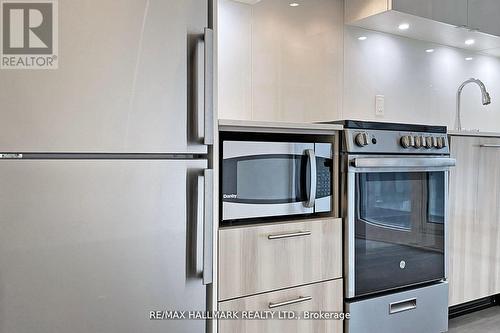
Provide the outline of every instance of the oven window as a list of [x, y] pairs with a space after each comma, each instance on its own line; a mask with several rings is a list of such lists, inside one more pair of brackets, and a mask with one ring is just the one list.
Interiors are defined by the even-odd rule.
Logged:
[[360, 218], [368, 223], [376, 224], [382, 227], [411, 230], [411, 218], [415, 213], [415, 209], [419, 208], [412, 204], [416, 195], [420, 188], [421, 179], [419, 174], [411, 173], [368, 173], [360, 175], [359, 185], [360, 189]]
[[427, 218], [429, 223], [440, 224], [444, 224], [445, 202], [444, 194], [445, 180], [444, 172], [429, 172], [428, 175], [428, 200], [427, 204], [428, 214]]
[[306, 201], [310, 185], [308, 177], [310, 167], [306, 155], [262, 155], [261, 156], [249, 158], [237, 158], [224, 161], [223, 170], [224, 177], [223, 182], [223, 194], [234, 194], [233, 197], [225, 195], [224, 201], [229, 202], [233, 202], [255, 204], [272, 204], [302, 202]]
[[355, 177], [355, 295], [359, 296], [403, 287], [415, 284], [444, 279], [444, 232], [445, 210], [445, 181], [447, 173], [441, 170], [440, 172], [399, 172], [359, 173]]

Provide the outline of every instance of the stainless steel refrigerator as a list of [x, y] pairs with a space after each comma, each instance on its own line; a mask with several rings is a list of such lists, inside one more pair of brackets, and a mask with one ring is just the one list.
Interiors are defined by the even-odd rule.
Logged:
[[205, 310], [209, 308], [212, 276], [212, 244], [210, 146], [213, 142], [213, 37], [209, 19], [211, 2], [202, 0], [58, 0], [59, 69], [53, 70], [0, 70], [0, 333], [45, 333], [206, 332], [206, 321], [150, 320], [150, 312], [157, 310]]

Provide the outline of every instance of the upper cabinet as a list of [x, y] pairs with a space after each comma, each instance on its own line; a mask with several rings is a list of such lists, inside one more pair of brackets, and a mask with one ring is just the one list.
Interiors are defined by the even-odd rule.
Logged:
[[298, 122], [326, 121], [338, 118], [341, 111], [343, 91], [342, 85], [343, 55], [343, 0], [309, 0], [305, 1], [271, 0], [218, 0], [218, 112], [221, 119]]
[[479, 31], [496, 36], [500, 36], [500, 22], [499, 18], [500, 12], [500, 0], [468, 0], [468, 26], [472, 29], [476, 29]]
[[[495, 0], [366, 0], [346, 0], [345, 20], [347, 24], [431, 42], [499, 56], [500, 42], [500, 22], [497, 17], [500, 10], [500, 1]], [[408, 29], [400, 29], [400, 25], [404, 23], [408, 25]], [[474, 43], [466, 43], [464, 41], [474, 39]]]
[[419, 1], [411, 0], [392, 0], [392, 9], [398, 11], [406, 13], [457, 26], [467, 26], [467, 0], [417, 0]]

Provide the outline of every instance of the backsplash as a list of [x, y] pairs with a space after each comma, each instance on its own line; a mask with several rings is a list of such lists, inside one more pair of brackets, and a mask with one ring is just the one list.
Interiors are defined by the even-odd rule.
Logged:
[[[462, 82], [472, 77], [480, 78], [485, 84], [492, 98], [491, 106], [482, 106], [480, 91], [476, 85], [466, 85], [462, 95], [462, 124], [465, 128], [500, 132], [500, 58], [473, 53], [459, 49], [343, 25], [343, 0], [310, 0], [293, 9], [287, 0], [263, 0], [252, 6], [230, 0], [219, 0], [219, 118], [232, 119], [304, 122], [343, 119], [353, 119], [445, 125], [454, 129], [456, 106], [456, 92]], [[375, 95], [385, 95], [385, 114], [382, 118], [375, 115]]]
[[[466, 86], [462, 95], [462, 126], [468, 128], [475, 128], [484, 131], [500, 131], [500, 59], [468, 52], [464, 50], [432, 44], [402, 37], [346, 26], [344, 30], [344, 99], [343, 110], [338, 118], [343, 118], [446, 125], [454, 129], [456, 108], [456, 95], [459, 85], [468, 78], [475, 77], [481, 79], [485, 84], [492, 98], [492, 104], [488, 106], [481, 105], [481, 92], [475, 84]], [[375, 116], [375, 95], [385, 95], [385, 117]], [[367, 37], [361, 41], [358, 37]], [[435, 51], [425, 52], [431, 49]]]

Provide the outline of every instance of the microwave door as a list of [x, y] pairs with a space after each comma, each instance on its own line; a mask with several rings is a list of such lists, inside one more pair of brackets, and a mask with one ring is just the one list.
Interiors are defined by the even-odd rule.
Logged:
[[314, 209], [315, 213], [330, 212], [332, 211], [332, 198], [333, 182], [332, 178], [333, 172], [333, 147], [331, 143], [315, 143], [316, 174], [312, 178], [316, 184], [316, 193], [314, 203]]
[[315, 188], [311, 184], [316, 185], [314, 173], [311, 167], [316, 161], [314, 157], [314, 143], [259, 142], [225, 141], [223, 145], [222, 188], [223, 196], [222, 200], [223, 220], [230, 220], [303, 214], [310, 214], [314, 212], [314, 204]]

